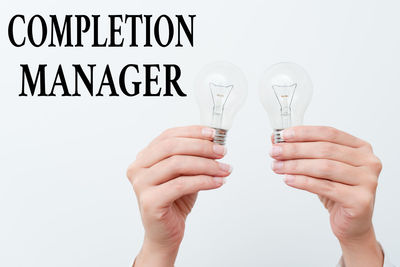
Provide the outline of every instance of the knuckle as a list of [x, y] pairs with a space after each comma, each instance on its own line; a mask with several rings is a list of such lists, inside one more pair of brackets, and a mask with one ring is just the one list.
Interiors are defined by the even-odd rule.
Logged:
[[297, 156], [299, 153], [299, 145], [297, 144], [289, 144], [285, 147], [284, 145], [282, 148], [284, 153], [285, 149], [287, 152], [286, 152], [288, 156]]
[[322, 186], [323, 186], [323, 190], [327, 195], [331, 195], [336, 194], [337, 190], [337, 186], [336, 183], [331, 182], [327, 181], [323, 181]]
[[318, 178], [310, 178], [306, 177], [303, 182], [303, 186], [307, 189], [312, 191], [313, 192], [321, 192], [321, 195], [323, 195], [327, 196], [335, 194], [335, 193], [337, 189], [336, 184], [329, 181], [323, 180], [315, 180]]
[[139, 184], [138, 179], [135, 179], [131, 181], [132, 186], [135, 192], [136, 192], [140, 191], [138, 190], [139, 188]]
[[332, 127], [325, 127], [325, 131], [327, 136], [328, 136], [328, 138], [332, 140], [336, 140], [338, 136], [338, 130], [336, 128]]
[[133, 163], [129, 165], [126, 171], [126, 177], [130, 180], [134, 179], [133, 178], [133, 176], [136, 171], [136, 165], [134, 161]]
[[302, 188], [307, 189], [311, 189], [313, 186], [313, 184], [310, 178], [306, 177], [302, 177], [304, 178], [300, 179], [300, 183]]
[[214, 153], [213, 150], [213, 143], [206, 141], [200, 141], [199, 139], [199, 142], [193, 142], [193, 144], [192, 145], [196, 152], [200, 154], [201, 155], [208, 155]]
[[289, 172], [296, 172], [298, 169], [299, 161], [297, 160], [290, 160], [285, 162], [284, 163], [284, 170], [288, 171]]
[[141, 173], [143, 172], [141, 171], [139, 171], [132, 175], [130, 181], [135, 192], [136, 193], [140, 192], [141, 185], [142, 183], [143, 177]]
[[377, 178], [373, 177], [371, 180], [370, 185], [371, 183], [371, 187], [373, 191], [377, 191], [376, 190], [378, 186], [378, 182]]
[[375, 156], [373, 156], [371, 160], [371, 163], [370, 164], [374, 170], [378, 173], [380, 173], [383, 167], [382, 164], [381, 160]]
[[143, 157], [144, 151], [146, 149], [143, 149], [139, 151], [136, 156], [136, 159], [141, 159], [139, 158]]
[[168, 160], [168, 162], [169, 168], [175, 172], [181, 172], [183, 168], [182, 157], [181, 157], [178, 155], [172, 155]]
[[378, 185], [378, 177], [369, 170], [365, 170], [364, 180], [364, 184], [374, 192], [375, 192]]
[[183, 177], [180, 177], [175, 179], [173, 184], [174, 190], [178, 191], [182, 191], [185, 187], [185, 181]]
[[169, 128], [165, 130], [161, 133], [161, 135], [159, 136], [165, 137], [165, 138], [173, 136], [173, 134], [176, 128]]
[[205, 179], [202, 179], [203, 183], [202, 185], [205, 186], [209, 185], [213, 185], [214, 183], [214, 181], [212, 177], [210, 176], [205, 176]]
[[330, 173], [333, 170], [334, 166], [333, 162], [329, 160], [324, 160], [322, 163], [320, 169], [321, 167], [321, 172], [324, 174]]
[[206, 159], [201, 161], [202, 162], [200, 163], [204, 165], [202, 166], [204, 169], [208, 169], [213, 171], [216, 170], [214, 171], [219, 171], [220, 169], [220, 163], [218, 161], [211, 159]]
[[133, 170], [132, 169], [131, 165], [127, 168], [126, 173], [126, 177], [129, 179], [127, 180], [131, 180], [131, 174]]
[[209, 186], [211, 184], [213, 184], [213, 180], [212, 177], [208, 176], [199, 176], [197, 180], [196, 178], [195, 186], [197, 186], [199, 188], [205, 188]]
[[215, 153], [213, 148], [214, 144], [213, 142], [209, 141], [201, 141], [201, 152], [205, 155], [209, 154], [213, 154]]
[[170, 155], [175, 153], [174, 152], [178, 145], [176, 141], [172, 138], [168, 138], [163, 141], [162, 142], [162, 146], [166, 153], [166, 154]]
[[369, 142], [365, 142], [364, 146], [366, 149], [367, 150], [371, 152], [373, 151], [373, 147], [372, 146]]
[[323, 143], [322, 145], [321, 143], [321, 148], [320, 150], [323, 157], [330, 158], [336, 153], [337, 149], [338, 148], [334, 145], [330, 143]]
[[161, 134], [162, 135], [167, 136], [171, 133], [172, 129], [173, 128], [167, 128], [169, 129], [165, 129]]
[[309, 126], [296, 126], [292, 127], [292, 129], [295, 133], [297, 138], [303, 138], [309, 135], [312, 131], [311, 127]]
[[360, 193], [358, 200], [359, 206], [360, 206], [362, 210], [369, 209], [372, 207], [374, 200], [374, 195], [371, 193], [367, 191]]

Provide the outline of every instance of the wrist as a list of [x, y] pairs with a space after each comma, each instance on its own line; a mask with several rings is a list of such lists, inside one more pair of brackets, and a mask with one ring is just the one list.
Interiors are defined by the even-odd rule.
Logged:
[[154, 266], [161, 267], [173, 267], [179, 249], [179, 245], [172, 246], [167, 244], [163, 245], [150, 240], [145, 237], [142, 247], [135, 261], [135, 267], [150, 267]]
[[346, 267], [356, 267], [361, 266], [366, 267], [371, 266], [375, 267], [379, 266], [379, 267], [383, 266], [383, 253], [381, 248], [379, 244], [376, 239], [373, 227], [371, 227], [367, 232], [362, 235], [355, 237], [340, 239], [339, 240], [343, 253], [343, 257]]

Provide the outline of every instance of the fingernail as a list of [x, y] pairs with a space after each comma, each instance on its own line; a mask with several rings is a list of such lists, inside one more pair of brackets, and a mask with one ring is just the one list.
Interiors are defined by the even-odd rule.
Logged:
[[202, 134], [204, 137], [213, 138], [215, 135], [215, 130], [211, 128], [203, 128], [202, 130]]
[[294, 130], [292, 129], [284, 129], [282, 135], [284, 140], [289, 140], [293, 138], [295, 134]]
[[219, 165], [220, 169], [226, 172], [227, 172], [231, 173], [232, 171], [232, 166], [228, 164], [219, 162]]
[[272, 146], [270, 150], [270, 156], [279, 156], [282, 152], [282, 147], [280, 146]]
[[272, 170], [277, 171], [281, 170], [283, 167], [283, 162], [281, 161], [273, 161], [271, 166]]
[[216, 144], [214, 144], [213, 147], [214, 154], [215, 153], [219, 155], [225, 155], [227, 151], [226, 147], [222, 145]]
[[289, 184], [290, 183], [294, 182], [295, 178], [295, 176], [291, 175], [285, 175], [283, 179], [285, 183]]
[[226, 180], [224, 178], [218, 177], [213, 177], [214, 182], [218, 185], [221, 185], [226, 183]]

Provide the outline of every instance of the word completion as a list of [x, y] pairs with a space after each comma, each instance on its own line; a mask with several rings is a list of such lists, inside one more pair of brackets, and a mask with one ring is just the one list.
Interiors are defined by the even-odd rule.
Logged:
[[[22, 14], [17, 14], [10, 19], [8, 27], [8, 36], [11, 45], [17, 49], [21, 49], [28, 46], [36, 48], [42, 53], [49, 49], [73, 48], [78, 49], [82, 47], [101, 48], [116, 47], [124, 47], [146, 51], [154, 47], [164, 48], [171, 47], [178, 49], [185, 46], [194, 47], [194, 20], [197, 15], [179, 15], [169, 16], [164, 14], [158, 16], [139, 14], [110, 15], [106, 16], [96, 15], [65, 15], [61, 18], [56, 15], [43, 16], [38, 14], [27, 17]], [[119, 69], [119, 74], [112, 74], [112, 66], [107, 65], [99, 70], [96, 64], [87, 64], [83, 66], [79, 64], [73, 64], [70, 68], [74, 74], [74, 81], [68, 81], [62, 64], [57, 65], [56, 70], [48, 74], [48, 64], [37, 64], [33, 69], [27, 64], [20, 63], [20, 67], [22, 75], [19, 97], [34, 96], [79, 96], [83, 94], [91, 96], [136, 96], [140, 94], [144, 96], [186, 96], [179, 84], [179, 80], [182, 74], [181, 68], [175, 64], [136, 64], [130, 63]], [[102, 77], [100, 82], [94, 81], [94, 77]], [[163, 76], [163, 82], [158, 78]], [[104, 52], [99, 50], [99, 54]]]

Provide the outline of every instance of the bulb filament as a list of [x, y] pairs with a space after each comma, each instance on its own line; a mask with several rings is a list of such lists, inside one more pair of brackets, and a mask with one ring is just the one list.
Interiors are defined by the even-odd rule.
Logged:
[[212, 123], [212, 127], [220, 129], [222, 129], [222, 121], [223, 117], [224, 107], [231, 92], [233, 88], [233, 85], [223, 86], [224, 85], [219, 85], [212, 83], [209, 84], [211, 94], [213, 101], [214, 107], [213, 105]]
[[288, 85], [273, 85], [272, 87], [279, 103], [281, 108], [280, 107], [281, 114], [282, 126], [281, 130], [287, 128], [291, 126], [291, 106], [293, 98], [294, 95], [296, 90], [297, 84], [295, 83], [296, 84]]

